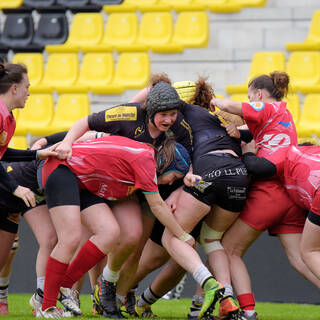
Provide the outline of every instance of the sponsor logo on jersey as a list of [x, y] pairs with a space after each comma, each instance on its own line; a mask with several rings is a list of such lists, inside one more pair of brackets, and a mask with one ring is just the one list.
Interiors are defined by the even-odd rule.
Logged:
[[253, 109], [257, 111], [261, 111], [263, 108], [264, 110], [265, 104], [262, 102], [250, 102], [249, 104]]
[[141, 127], [137, 127], [135, 130], [134, 135], [135, 138], [139, 137], [141, 135], [145, 132], [145, 129]]
[[118, 106], [105, 111], [105, 120], [106, 122], [115, 121], [136, 121], [137, 119], [137, 108], [134, 106]]
[[7, 172], [10, 172], [14, 169], [10, 166], [7, 167]]
[[6, 131], [2, 131], [0, 134], [0, 146], [4, 146], [6, 143], [7, 137], [8, 135]]

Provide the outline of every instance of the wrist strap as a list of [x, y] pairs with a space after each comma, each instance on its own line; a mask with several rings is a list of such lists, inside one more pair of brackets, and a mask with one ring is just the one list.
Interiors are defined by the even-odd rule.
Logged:
[[178, 238], [181, 240], [185, 242], [186, 242], [191, 239], [192, 239], [192, 237], [189, 233], [185, 232]]

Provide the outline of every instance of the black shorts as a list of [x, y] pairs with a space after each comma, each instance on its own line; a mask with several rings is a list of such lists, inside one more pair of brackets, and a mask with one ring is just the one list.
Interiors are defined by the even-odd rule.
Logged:
[[210, 154], [210, 153], [202, 156], [193, 163], [193, 173], [199, 175], [204, 179], [193, 187], [184, 187], [184, 190], [194, 196], [195, 198], [211, 207], [215, 204], [226, 210], [233, 212], [240, 212], [245, 204], [248, 182], [247, 171], [243, 163], [239, 158], [227, 153], [218, 153]]
[[6, 214], [0, 214], [0, 230], [2, 230], [14, 234], [18, 232], [19, 221], [20, 217], [19, 213], [8, 213]]
[[[149, 238], [154, 242], [161, 246], [162, 246], [162, 241], [161, 243], [163, 233], [165, 228], [158, 219], [156, 219], [150, 236]], [[193, 237], [195, 239], [196, 239], [199, 237], [202, 223], [203, 220], [201, 220], [193, 229], [190, 233]]]

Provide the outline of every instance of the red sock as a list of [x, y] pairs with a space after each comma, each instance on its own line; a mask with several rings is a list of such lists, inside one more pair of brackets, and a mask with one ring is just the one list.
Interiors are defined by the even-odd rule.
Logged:
[[72, 288], [73, 284], [77, 281], [87, 272], [95, 265], [106, 256], [98, 247], [89, 240], [84, 244], [80, 250], [77, 255], [69, 266], [61, 285], [63, 287]]
[[237, 296], [238, 301], [241, 309], [244, 310], [254, 310], [255, 302], [254, 295], [251, 293], [244, 293], [246, 294], [241, 294]]
[[63, 263], [49, 256], [46, 267], [45, 279], [44, 286], [44, 295], [42, 305], [42, 310], [46, 310], [47, 308], [56, 306], [57, 299], [61, 284], [61, 282], [65, 276], [68, 267], [68, 263]]

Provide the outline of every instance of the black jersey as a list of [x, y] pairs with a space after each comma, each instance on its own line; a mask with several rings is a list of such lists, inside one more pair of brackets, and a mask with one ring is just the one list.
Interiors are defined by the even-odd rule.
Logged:
[[192, 149], [192, 133], [190, 127], [180, 112], [179, 111], [177, 119], [168, 131], [167, 133], [163, 132], [155, 139], [151, 137], [147, 125], [147, 115], [145, 111], [141, 109], [142, 103], [127, 103], [127, 104], [111, 108], [88, 116], [88, 123], [90, 130], [109, 133], [112, 135], [118, 135], [127, 137], [137, 141], [148, 143], [158, 147], [163, 143], [167, 136], [170, 136], [180, 143], [191, 153]]
[[234, 151], [239, 156], [241, 156], [241, 148], [239, 139], [231, 138], [223, 127], [221, 127], [221, 121], [218, 116], [201, 107], [188, 104], [183, 101], [181, 111], [185, 119], [190, 126], [193, 134], [193, 160], [211, 151], [229, 149]]

